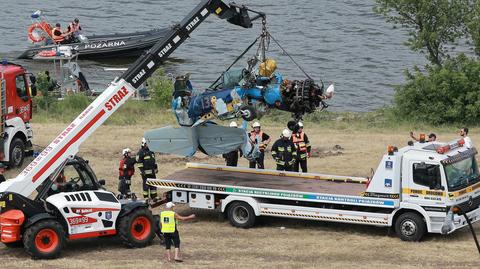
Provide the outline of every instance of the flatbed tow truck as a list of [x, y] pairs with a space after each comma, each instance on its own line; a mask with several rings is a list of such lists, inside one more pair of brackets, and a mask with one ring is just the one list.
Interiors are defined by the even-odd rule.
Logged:
[[191, 208], [216, 209], [225, 213], [233, 226], [245, 228], [252, 227], [259, 216], [270, 216], [391, 227], [402, 240], [419, 242], [426, 233], [449, 233], [480, 220], [480, 176], [475, 156], [478, 151], [474, 148], [466, 148], [463, 139], [445, 144], [436, 142], [416, 143], [398, 150], [391, 146], [380, 162], [372, 178], [351, 177], [308, 173], [283, 172], [201, 164], [188, 164], [186, 168], [160, 179], [149, 180], [149, 184], [167, 190], [165, 201], [188, 204]]

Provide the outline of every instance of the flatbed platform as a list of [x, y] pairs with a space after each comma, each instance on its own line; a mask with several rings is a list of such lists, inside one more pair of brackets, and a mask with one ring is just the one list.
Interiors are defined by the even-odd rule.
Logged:
[[321, 175], [281, 172], [270, 170], [265, 170], [261, 171], [253, 169], [243, 168], [234, 168], [219, 166], [213, 166], [194, 164], [188, 164], [187, 168], [178, 171], [165, 177], [165, 179], [177, 182], [199, 183], [217, 185], [225, 185], [237, 187], [246, 187], [268, 189], [314, 193], [322, 193], [344, 195], [359, 196], [365, 191], [366, 187], [361, 178], [336, 177], [325, 175]]

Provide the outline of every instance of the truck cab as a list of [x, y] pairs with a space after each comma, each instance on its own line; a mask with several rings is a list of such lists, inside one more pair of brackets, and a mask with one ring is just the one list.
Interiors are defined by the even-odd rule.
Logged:
[[[371, 197], [378, 195], [395, 199], [396, 212], [392, 214], [391, 225], [399, 224], [395, 229], [411, 230], [411, 235], [415, 237], [420, 234], [414, 233], [419, 229], [417, 221], [408, 219], [401, 223], [397, 221], [402, 212], [414, 212], [423, 219], [426, 225], [426, 230], [431, 233], [441, 233], [447, 219], [447, 213], [454, 207], [459, 207], [465, 213], [472, 222], [480, 220], [480, 175], [476, 158], [477, 151], [473, 146], [467, 147], [463, 139], [459, 139], [448, 143], [430, 142], [417, 142], [396, 151], [392, 146], [384, 156], [367, 188], [366, 194]], [[454, 227], [448, 233], [467, 225], [467, 221], [464, 216], [456, 214], [453, 220]]]
[[36, 95], [35, 80], [35, 76], [27, 76], [27, 72], [22, 66], [11, 63], [4, 63], [0, 64], [0, 86], [1, 102], [0, 157], [4, 157], [1, 161], [6, 163], [10, 167], [18, 167], [22, 165], [25, 157], [32, 149], [33, 132], [29, 122], [32, 117], [32, 96]]

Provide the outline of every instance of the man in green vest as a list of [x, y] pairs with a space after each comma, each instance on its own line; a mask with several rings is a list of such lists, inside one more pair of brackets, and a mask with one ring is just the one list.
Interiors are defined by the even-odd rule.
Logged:
[[166, 205], [166, 210], [161, 212], [160, 217], [161, 229], [161, 233], [163, 233], [165, 239], [165, 243], [167, 252], [167, 261], [171, 262], [171, 253], [170, 248], [171, 250], [172, 241], [175, 248], [174, 259], [177, 262], [182, 262], [180, 251], [180, 238], [178, 230], [178, 220], [190, 220], [195, 218], [194, 214], [187, 216], [182, 216], [174, 212], [172, 208], [176, 205], [172, 202], [168, 202]]

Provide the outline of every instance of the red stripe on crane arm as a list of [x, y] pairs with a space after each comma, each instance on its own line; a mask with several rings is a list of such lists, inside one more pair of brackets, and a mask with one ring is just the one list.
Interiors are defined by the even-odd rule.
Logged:
[[50, 159], [50, 160], [46, 165], [42, 167], [38, 173], [33, 176], [32, 182], [34, 182], [40, 178], [50, 167], [52, 165], [57, 161], [59, 157], [67, 151], [71, 145], [78, 141], [79, 138], [86, 132], [106, 113], [104, 109], [102, 109], [97, 115], [72, 138], [60, 151], [56, 153], [54, 157]]

